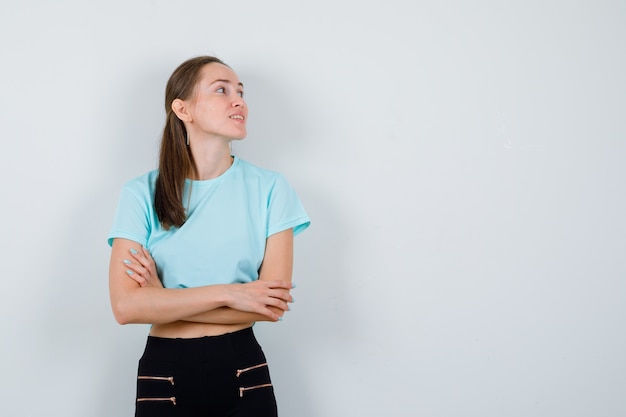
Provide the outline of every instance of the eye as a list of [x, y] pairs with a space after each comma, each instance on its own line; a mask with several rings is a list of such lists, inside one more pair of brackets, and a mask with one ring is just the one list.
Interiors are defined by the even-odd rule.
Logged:
[[239, 91], [238, 94], [242, 99], [244, 97], [244, 93], [243, 91]]
[[216, 92], [221, 93], [225, 93], [225, 88], [223, 87], [219, 87], [216, 91]]

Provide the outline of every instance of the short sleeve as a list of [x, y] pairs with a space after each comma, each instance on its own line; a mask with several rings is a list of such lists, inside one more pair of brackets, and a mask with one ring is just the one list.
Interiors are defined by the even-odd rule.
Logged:
[[270, 191], [268, 198], [268, 216], [266, 236], [268, 237], [276, 233], [292, 228], [294, 232], [294, 236], [305, 230], [310, 224], [310, 220], [296, 193], [286, 180], [281, 174], [277, 174], [276, 178]]
[[108, 236], [108, 243], [111, 247], [115, 238], [125, 238], [146, 246], [150, 230], [150, 223], [149, 221], [151, 209], [149, 200], [139, 192], [128, 184], [122, 189], [112, 227]]

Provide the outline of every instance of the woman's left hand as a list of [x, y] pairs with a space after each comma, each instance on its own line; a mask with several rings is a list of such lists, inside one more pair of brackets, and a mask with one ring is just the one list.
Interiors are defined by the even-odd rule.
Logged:
[[127, 268], [127, 275], [142, 287], [149, 287], [164, 288], [158, 276], [155, 263], [148, 250], [143, 247], [142, 246], [140, 252], [131, 248], [129, 255], [131, 256], [123, 261]]

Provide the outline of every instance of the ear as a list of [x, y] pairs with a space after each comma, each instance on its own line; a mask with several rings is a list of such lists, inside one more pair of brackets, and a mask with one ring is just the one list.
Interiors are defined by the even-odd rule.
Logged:
[[191, 122], [192, 118], [188, 108], [188, 103], [180, 99], [175, 99], [172, 103], [171, 107], [173, 111], [180, 120], [183, 121]]

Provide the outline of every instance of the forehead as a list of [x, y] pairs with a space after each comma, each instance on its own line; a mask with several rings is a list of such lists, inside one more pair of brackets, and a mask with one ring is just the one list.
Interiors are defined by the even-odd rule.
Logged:
[[217, 80], [225, 80], [230, 83], [237, 85], [240, 84], [240, 80], [234, 71], [230, 68], [226, 66], [219, 63], [210, 63], [203, 67], [200, 73], [200, 77], [199, 84], [202, 86], [207, 86], [211, 84]]

